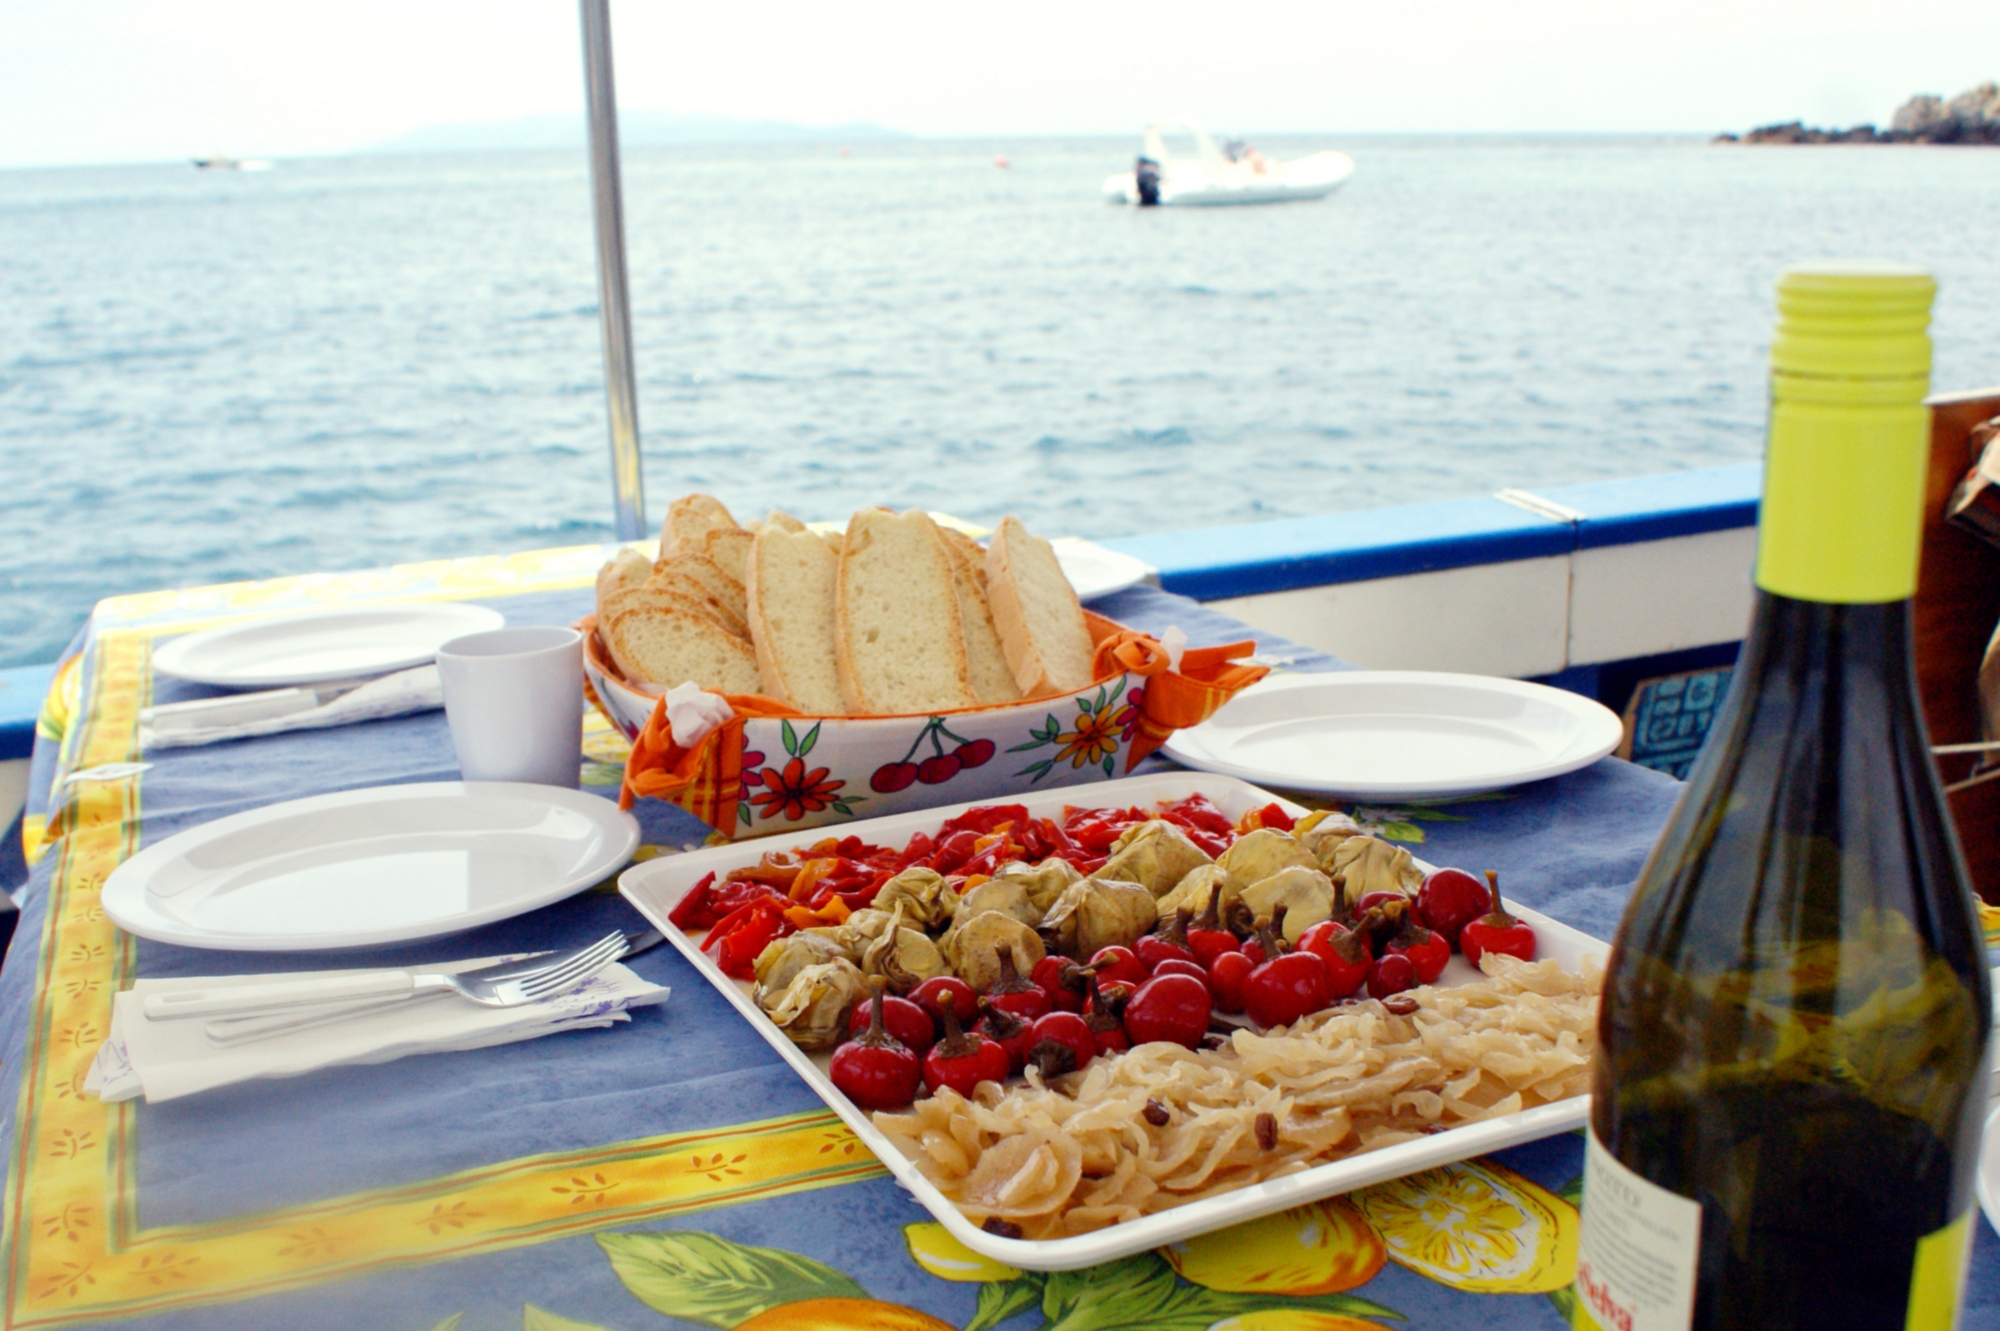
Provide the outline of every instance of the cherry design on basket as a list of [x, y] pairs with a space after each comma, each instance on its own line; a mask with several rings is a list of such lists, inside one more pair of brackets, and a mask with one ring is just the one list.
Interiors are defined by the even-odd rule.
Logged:
[[[882, 765], [871, 775], [870, 788], [881, 794], [892, 794], [906, 789], [915, 782], [936, 786], [948, 781], [961, 771], [981, 767], [995, 755], [997, 747], [991, 739], [967, 740], [948, 729], [942, 717], [932, 716], [901, 761]], [[915, 757], [927, 739], [935, 752], [919, 762]], [[947, 738], [956, 746], [948, 751], [944, 745]]]

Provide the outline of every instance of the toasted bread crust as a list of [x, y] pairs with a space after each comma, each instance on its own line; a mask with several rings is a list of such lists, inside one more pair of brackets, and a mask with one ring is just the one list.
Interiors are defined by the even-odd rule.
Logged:
[[[986, 554], [988, 600], [1008, 663], [1025, 697], [1032, 698], [1087, 687], [1092, 678], [1087, 654], [1079, 663], [1073, 649], [1060, 658], [1056, 655], [1074, 642], [1046, 641], [1035, 633], [1024, 597], [1023, 577], [1015, 565], [1031, 542], [1048, 543], [1029, 533], [1016, 517], [1004, 517], [989, 543]], [[1066, 621], [1061, 636], [1066, 639], [1079, 636], [1086, 645], [1089, 637], [1079, 601], [1065, 579], [1062, 585], [1069, 604], [1050, 607]], [[1066, 623], [1073, 614], [1073, 626]]]
[[[756, 687], [755, 654], [748, 642], [729, 634], [706, 615], [679, 605], [639, 604], [616, 612], [600, 625], [600, 634], [613, 661], [627, 680], [671, 688], [685, 682], [727, 693], [753, 692]], [[717, 664], [698, 673], [687, 669], [661, 669], [646, 659], [645, 649], [635, 640], [640, 632], [648, 629], [670, 635], [685, 654], [708, 656]], [[682, 675], [686, 678], [659, 678], [661, 674]]]
[[748, 622], [730, 606], [708, 589], [705, 584], [685, 572], [670, 567], [664, 570], [655, 570], [645, 585], [645, 589], [678, 595], [695, 601], [726, 630], [738, 636], [749, 637]]
[[615, 592], [643, 584], [652, 573], [652, 563], [642, 553], [624, 548], [599, 569], [596, 579], [596, 595], [599, 602]]
[[941, 544], [952, 563], [970, 682], [981, 705], [1003, 704], [1020, 700], [1022, 695], [1008, 663], [992, 617], [989, 599], [985, 590], [984, 551], [963, 534], [942, 526], [938, 528]]
[[735, 528], [738, 524], [719, 500], [710, 495], [695, 493], [683, 496], [673, 501], [663, 522], [659, 547], [660, 557], [664, 558], [678, 551], [700, 554], [703, 548], [702, 537], [710, 530]]
[[704, 555], [681, 552], [666, 557], [654, 563], [654, 578], [677, 573], [690, 578], [723, 603], [740, 623], [747, 620], [747, 604], [745, 600], [743, 585], [713, 560]]

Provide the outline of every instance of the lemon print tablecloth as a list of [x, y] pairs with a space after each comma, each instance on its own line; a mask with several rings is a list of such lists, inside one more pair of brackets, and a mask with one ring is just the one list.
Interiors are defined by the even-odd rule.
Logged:
[[[102, 1104], [82, 1091], [83, 1074], [105, 1032], [111, 995], [137, 977], [322, 965], [310, 957], [243, 958], [138, 942], [110, 926], [96, 900], [107, 873], [139, 846], [228, 812], [330, 790], [457, 776], [440, 714], [207, 748], [139, 754], [137, 710], [200, 691], [152, 675], [149, 655], [158, 638], [238, 616], [367, 599], [475, 599], [518, 623], [567, 623], [588, 607], [590, 578], [607, 551], [589, 547], [113, 599], [103, 604], [57, 681], [37, 743], [23, 922], [0, 975], [0, 1139], [7, 1157], [0, 1327], [325, 1328], [329, 1331], [649, 1331], [688, 1326], [740, 1330], [1356, 1331], [1370, 1327], [1554, 1328], [1563, 1325], [1576, 1244], [1580, 1141], [1568, 1135], [1370, 1188], [1085, 1272], [1043, 1276], [994, 1264], [955, 1244], [677, 956], [661, 949], [633, 964], [675, 996], [622, 1028], [238, 1087], [160, 1106]], [[1613, 761], [1497, 799], [1357, 811], [1433, 860], [1504, 869], [1514, 897], [1604, 936], [1678, 788], [1669, 778]], [[637, 920], [613, 893], [597, 892], [470, 936], [352, 956], [351, 964], [395, 964], [574, 942]], [[1246, 637], [1243, 625], [1143, 587], [1098, 607], [1153, 633], [1178, 624], [1198, 643]], [[2000, 1245], [1981, 1223], [1967, 1326], [2000, 1327]], [[623, 743], [599, 725], [582, 736], [587, 788], [612, 796]], [[664, 805], [642, 808], [650, 853], [674, 853], [704, 831]], [[1267, 638], [1261, 647], [1293, 669], [1334, 669], [1338, 662]], [[61, 781], [92, 769], [120, 773], [110, 780]]]

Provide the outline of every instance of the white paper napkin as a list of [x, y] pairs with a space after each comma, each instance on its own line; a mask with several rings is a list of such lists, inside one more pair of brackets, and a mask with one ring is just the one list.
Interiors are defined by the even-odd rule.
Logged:
[[198, 746], [238, 739], [299, 730], [320, 729], [438, 709], [444, 704], [437, 666], [430, 664], [386, 675], [350, 689], [322, 703], [312, 689], [285, 690], [205, 700], [200, 703], [148, 709], [141, 716], [140, 741], [143, 750]]
[[[231, 1046], [216, 1045], [204, 1034], [208, 1019], [197, 1017], [153, 1022], [140, 1009], [147, 994], [265, 983], [271, 975], [143, 980], [115, 996], [111, 1030], [86, 1079], [85, 1089], [108, 1102], [143, 1097], [152, 1104], [247, 1080], [296, 1076], [325, 1067], [386, 1062], [417, 1054], [486, 1048], [570, 1030], [601, 1028], [630, 1020], [627, 1010], [666, 1001], [670, 989], [645, 982], [624, 966], [615, 963], [577, 989], [549, 1000], [511, 1008], [484, 1007], [453, 995], [416, 999], [334, 1023]], [[453, 972], [513, 959], [494, 956], [427, 968]], [[285, 979], [314, 979], [379, 972], [347, 970], [284, 975]]]

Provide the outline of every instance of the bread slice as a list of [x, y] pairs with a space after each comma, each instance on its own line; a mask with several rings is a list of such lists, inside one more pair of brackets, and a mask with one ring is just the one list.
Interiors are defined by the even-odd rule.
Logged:
[[734, 528], [738, 525], [725, 507], [712, 496], [696, 493], [677, 498], [670, 506], [662, 528], [659, 551], [662, 558], [679, 551], [686, 551], [698, 554], [703, 552], [703, 536], [710, 530]]
[[836, 667], [836, 592], [840, 560], [817, 535], [808, 531], [790, 532], [771, 525], [758, 535], [751, 550], [746, 582], [750, 629], [764, 694], [810, 715], [841, 715], [847, 710]]
[[728, 633], [703, 614], [675, 605], [643, 604], [615, 613], [601, 629], [606, 647], [628, 681], [669, 688], [691, 681], [703, 688], [728, 693], [755, 693], [759, 685], [755, 654], [749, 642]]
[[671, 572], [684, 574], [693, 579], [724, 604], [739, 621], [747, 619], [747, 608], [742, 583], [728, 574], [718, 563], [700, 554], [679, 553], [662, 558], [654, 564], [655, 576]]
[[807, 530], [806, 524], [792, 515], [776, 509], [772, 509], [765, 520], [765, 525], [789, 532], [802, 532]]
[[703, 537], [703, 553], [739, 583], [747, 583], [746, 567], [751, 544], [754, 539], [754, 532], [736, 527], [710, 530]]
[[949, 557], [931, 519], [919, 509], [896, 515], [880, 508], [855, 512], [847, 530], [838, 576], [836, 659], [842, 691], [851, 712], [867, 714], [920, 713], [975, 705]]
[[996, 628], [1014, 677], [1027, 698], [1074, 691], [1092, 683], [1094, 650], [1079, 601], [1047, 541], [1030, 533], [1017, 518], [1010, 516], [1001, 521], [986, 551], [987, 592]]
[[939, 525], [939, 533], [956, 557], [962, 558], [973, 572], [982, 595], [986, 595], [985, 551], [971, 536], [955, 528]]
[[654, 571], [643, 590], [656, 594], [669, 594], [689, 600], [734, 635], [747, 638], [749, 634], [747, 621], [728, 604], [711, 592], [706, 585], [684, 572], [670, 567], [663, 571]]
[[652, 572], [652, 561], [635, 550], [622, 549], [598, 571], [596, 582], [596, 598], [600, 605], [610, 595], [620, 590], [643, 585]]
[[[951, 559], [969, 675], [975, 696], [982, 705], [1015, 702], [1022, 697], [995, 629], [984, 587], [983, 549], [950, 528], [939, 527], [940, 542]], [[964, 548], [951, 539], [954, 535], [964, 542]]]

